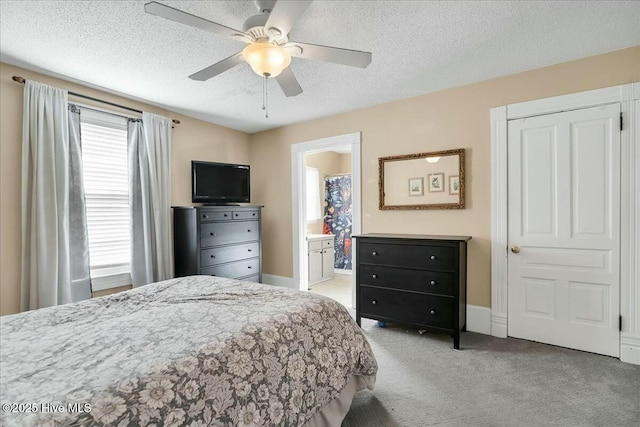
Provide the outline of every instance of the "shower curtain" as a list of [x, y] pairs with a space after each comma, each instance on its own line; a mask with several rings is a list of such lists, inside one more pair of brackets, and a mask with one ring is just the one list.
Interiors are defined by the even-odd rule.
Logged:
[[352, 208], [351, 175], [343, 175], [341, 176], [329, 176], [325, 178], [325, 198], [324, 215], [323, 234], [335, 234], [335, 255], [334, 268], [352, 270], [351, 247], [352, 217], [351, 206]]

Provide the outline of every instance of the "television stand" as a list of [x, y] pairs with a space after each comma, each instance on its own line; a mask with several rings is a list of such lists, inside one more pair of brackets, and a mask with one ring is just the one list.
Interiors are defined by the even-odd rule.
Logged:
[[241, 206], [240, 204], [228, 203], [221, 202], [219, 203], [203, 203], [203, 206]]

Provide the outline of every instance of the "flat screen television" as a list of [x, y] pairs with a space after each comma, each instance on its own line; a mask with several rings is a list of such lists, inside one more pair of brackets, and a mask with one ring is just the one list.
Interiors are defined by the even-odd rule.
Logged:
[[249, 165], [218, 163], [198, 161], [192, 161], [192, 202], [211, 204], [250, 203], [250, 169]]

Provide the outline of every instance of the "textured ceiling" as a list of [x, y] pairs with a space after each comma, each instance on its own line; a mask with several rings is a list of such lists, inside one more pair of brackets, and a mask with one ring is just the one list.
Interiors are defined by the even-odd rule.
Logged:
[[[262, 110], [262, 80], [244, 63], [205, 82], [191, 81], [187, 76], [241, 50], [243, 43], [146, 14], [143, 7], [145, 1], [0, 1], [0, 61], [118, 93], [191, 116], [250, 133], [391, 101], [624, 48], [640, 44], [640, 1], [496, 1], [314, 1], [293, 29], [290, 40], [373, 52], [373, 62], [365, 69], [294, 58], [291, 67], [304, 91], [298, 97], [286, 98], [273, 80], [269, 82], [269, 119]], [[258, 12], [253, 1], [159, 1], [165, 4], [233, 28], [241, 29], [246, 18]]]

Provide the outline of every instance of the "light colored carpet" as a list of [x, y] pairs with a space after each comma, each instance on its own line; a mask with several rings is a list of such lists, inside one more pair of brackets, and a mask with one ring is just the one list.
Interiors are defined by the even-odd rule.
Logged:
[[469, 332], [461, 334], [461, 351], [453, 351], [451, 338], [444, 334], [427, 333], [423, 335], [402, 326], [391, 326], [385, 329], [379, 328], [374, 321], [363, 319], [363, 327], [379, 363], [379, 371], [375, 390], [358, 393], [343, 423], [343, 427], [450, 426], [640, 426], [640, 366], [627, 364], [613, 358], [516, 339], [501, 339]]
[[337, 274], [330, 280], [317, 283], [309, 286], [309, 291], [315, 293], [329, 297], [339, 302], [347, 307], [351, 307], [352, 299], [352, 275]]

